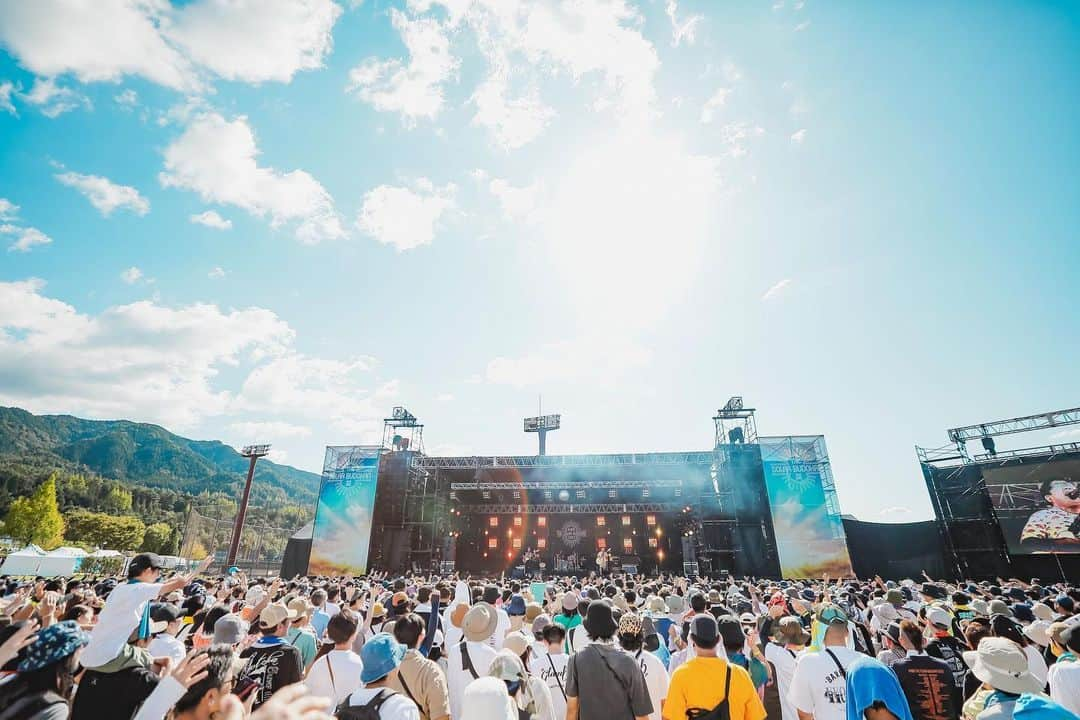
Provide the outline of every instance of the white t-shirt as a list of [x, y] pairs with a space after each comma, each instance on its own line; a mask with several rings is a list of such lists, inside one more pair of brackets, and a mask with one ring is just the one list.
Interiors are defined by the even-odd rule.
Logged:
[[492, 646], [497, 651], [503, 648], [505, 638], [511, 627], [511, 623], [508, 615], [505, 610], [498, 608], [496, 609], [497, 621], [494, 633], [488, 640], [488, 644]]
[[[450, 707], [452, 720], [468, 720], [461, 717], [461, 705], [464, 691], [467, 685], [475, 679], [471, 673], [463, 668], [462, 661], [461, 647], [460, 643], [449, 647], [447, 659], [447, 681]], [[497, 653], [487, 642], [465, 641], [471, 663], [478, 677], [486, 676]]]
[[304, 682], [313, 695], [332, 698], [335, 707], [352, 693], [362, 687], [361, 676], [363, 665], [360, 656], [350, 650], [335, 650], [314, 661]]
[[[379, 710], [379, 716], [381, 720], [419, 720], [420, 716], [416, 704], [403, 694], [395, 693], [384, 701]], [[361, 688], [352, 693], [349, 699], [350, 706], [364, 705], [371, 701], [379, 692], [393, 692], [386, 688]]]
[[[798, 710], [813, 714], [816, 720], [846, 720], [846, 678], [824, 647], [820, 652], [805, 652], [798, 658], [788, 697]], [[829, 646], [828, 649], [845, 670], [861, 655], [855, 651], [842, 646]]]
[[160, 594], [163, 584], [142, 582], [119, 584], [109, 595], [91, 635], [89, 643], [83, 650], [80, 663], [87, 668], [96, 668], [106, 664], [118, 656], [131, 635], [136, 631], [142, 619], [146, 605]]
[[340, 613], [340, 606], [339, 604], [327, 601], [324, 607], [324, 611], [331, 617], [332, 617]]
[[661, 704], [667, 697], [670, 679], [662, 661], [655, 654], [643, 649], [635, 652], [623, 651], [637, 660], [641, 668], [653, 708], [653, 712], [648, 717], [652, 720], [662, 720], [661, 709]]
[[566, 676], [566, 669], [570, 656], [564, 653], [551, 654], [544, 650], [533, 660], [532, 667], [533, 674], [541, 679], [549, 689], [556, 718], [565, 718], [566, 712], [565, 686]]
[[1059, 661], [1049, 668], [1050, 695], [1052, 699], [1074, 713], [1080, 714], [1080, 661]]
[[173, 659], [173, 668], [183, 659], [187, 652], [184, 644], [173, 636], [166, 633], [162, 633], [154, 637], [147, 647], [147, 652], [153, 657], [169, 657]]
[[789, 696], [789, 692], [797, 663], [797, 658], [801, 652], [793, 651], [774, 643], [770, 642], [765, 645], [764, 656], [774, 667], [783, 720], [798, 720], [797, 708], [793, 704]]
[[540, 678], [534, 675], [529, 675], [529, 686], [534, 699], [535, 707], [536, 712], [534, 716], [537, 720], [565, 720], [565, 708], [562, 715], [556, 715], [556, 711], [552, 694], [545, 682]]

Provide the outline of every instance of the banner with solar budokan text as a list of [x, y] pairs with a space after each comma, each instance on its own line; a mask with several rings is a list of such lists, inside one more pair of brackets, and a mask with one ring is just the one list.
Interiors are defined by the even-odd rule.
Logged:
[[379, 466], [380, 446], [327, 446], [322, 479], [314, 522], [308, 574], [319, 575], [353, 575], [366, 573]]
[[853, 576], [853, 572], [823, 436], [758, 438], [782, 576], [786, 578], [819, 578], [826, 574], [832, 578]]

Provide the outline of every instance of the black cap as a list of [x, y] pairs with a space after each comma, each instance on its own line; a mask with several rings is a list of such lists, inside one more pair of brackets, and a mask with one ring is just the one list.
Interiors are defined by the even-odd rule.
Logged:
[[157, 622], [172, 622], [184, 616], [183, 610], [175, 605], [167, 603], [152, 603], [150, 606], [150, 616], [152, 621]]
[[128, 567], [128, 577], [136, 577], [148, 569], [163, 569], [164, 565], [161, 557], [154, 553], [140, 553], [132, 558]]
[[946, 597], [946, 593], [945, 589], [935, 584], [930, 583], [926, 583], [922, 585], [920, 593], [933, 599], [943, 599]]
[[745, 642], [745, 636], [738, 618], [732, 615], [723, 615], [716, 620], [716, 622], [719, 634], [726, 646], [742, 646]]
[[708, 614], [697, 614], [691, 619], [689, 632], [691, 636], [700, 640], [705, 643], [714, 643], [720, 638], [718, 625], [714, 617]]

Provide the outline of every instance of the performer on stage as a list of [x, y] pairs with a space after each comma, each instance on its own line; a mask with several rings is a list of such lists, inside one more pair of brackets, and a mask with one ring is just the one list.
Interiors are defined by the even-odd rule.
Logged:
[[597, 555], [596, 561], [600, 575], [603, 577], [607, 575], [609, 563], [610, 563], [610, 555], [608, 549], [601, 549]]

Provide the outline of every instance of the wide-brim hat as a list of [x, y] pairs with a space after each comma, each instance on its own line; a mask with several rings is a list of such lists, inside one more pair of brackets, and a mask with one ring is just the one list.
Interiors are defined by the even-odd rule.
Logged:
[[497, 624], [498, 616], [494, 607], [488, 603], [482, 602], [469, 609], [462, 620], [462, 630], [466, 640], [476, 642], [484, 642], [494, 634]]
[[361, 650], [361, 658], [363, 665], [360, 678], [363, 683], [370, 683], [386, 676], [400, 665], [406, 651], [405, 645], [397, 642], [394, 637], [387, 633], [379, 633], [370, 640], [366, 642]]
[[654, 595], [653, 596], [649, 596], [646, 602], [646, 610], [655, 613], [663, 613], [667, 609], [663, 599], [664, 598]]
[[679, 613], [685, 611], [686, 607], [685, 599], [681, 596], [672, 594], [674, 595], [668, 595], [665, 601], [666, 609], [671, 613]]
[[525, 621], [531, 623], [538, 617], [544, 613], [543, 609], [538, 603], [527, 603], [525, 610]]
[[1030, 673], [1026, 654], [1013, 642], [1005, 638], [988, 637], [981, 640], [977, 650], [963, 652], [963, 658], [976, 678], [988, 684], [995, 689], [1015, 694], [1030, 693], [1040, 693], [1045, 684]]

